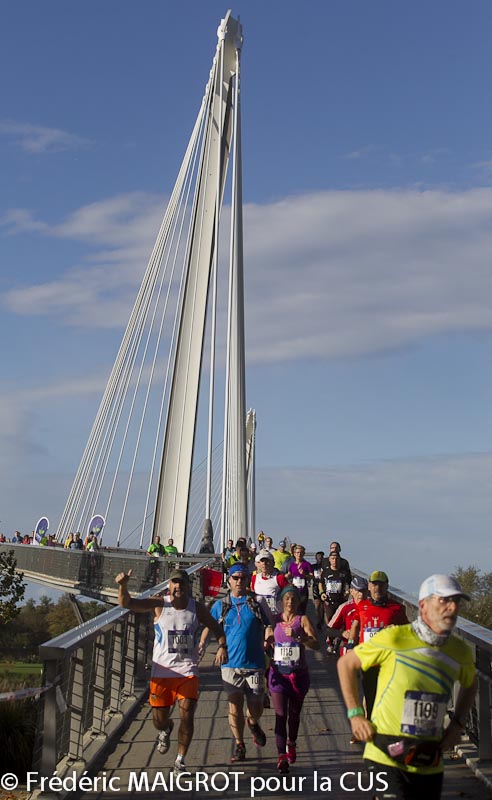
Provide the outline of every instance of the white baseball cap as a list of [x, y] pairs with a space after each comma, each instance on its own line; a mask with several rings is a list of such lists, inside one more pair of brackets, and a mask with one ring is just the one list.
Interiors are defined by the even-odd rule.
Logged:
[[463, 596], [466, 600], [470, 600], [470, 596], [463, 592], [457, 580], [452, 576], [440, 574], [434, 574], [424, 580], [420, 587], [419, 594], [419, 601], [433, 595], [440, 597]]
[[273, 555], [272, 555], [270, 551], [266, 549], [262, 549], [258, 554], [255, 559], [255, 562], [259, 562], [265, 559], [269, 560], [274, 561]]

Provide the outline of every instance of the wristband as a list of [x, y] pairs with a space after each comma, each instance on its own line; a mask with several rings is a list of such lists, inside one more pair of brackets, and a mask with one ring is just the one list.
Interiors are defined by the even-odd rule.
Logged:
[[227, 649], [227, 643], [219, 643], [218, 646], [218, 648], [222, 648]]
[[358, 707], [352, 708], [347, 710], [347, 718], [350, 719], [354, 717], [362, 716], [366, 716], [363, 708], [359, 706]]

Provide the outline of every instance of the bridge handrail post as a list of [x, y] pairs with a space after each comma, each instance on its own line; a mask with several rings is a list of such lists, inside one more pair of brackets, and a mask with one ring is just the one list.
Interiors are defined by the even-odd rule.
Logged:
[[478, 728], [479, 736], [478, 747], [480, 760], [492, 760], [492, 725], [491, 702], [491, 655], [479, 646], [477, 646], [476, 658], [479, 684], [477, 705], [478, 715]]
[[109, 709], [112, 714], [119, 713], [121, 709], [121, 689], [123, 666], [123, 648], [125, 623], [122, 622], [115, 625], [112, 631], [111, 653], [110, 660], [110, 700]]
[[135, 614], [130, 614], [127, 619], [126, 624], [126, 628], [125, 647], [123, 657], [122, 692], [125, 698], [134, 694], [136, 666], [137, 660], [137, 642], [136, 631], [137, 623]]
[[105, 694], [105, 676], [107, 661], [106, 637], [103, 633], [96, 638], [94, 645], [94, 699], [92, 729], [93, 733], [104, 735]]
[[84, 648], [80, 648], [71, 655], [70, 674], [70, 693], [68, 705], [69, 709], [69, 735], [68, 758], [75, 760], [83, 760], [82, 749], [82, 742], [84, 727], [84, 697], [87, 693], [87, 686], [84, 677]]
[[40, 770], [42, 777], [48, 777], [53, 775], [56, 769], [57, 759], [57, 710], [56, 693], [59, 676], [58, 671], [58, 659], [50, 659], [45, 661], [44, 666], [44, 684], [47, 685], [51, 684], [51, 688], [43, 694], [43, 732], [41, 748]]

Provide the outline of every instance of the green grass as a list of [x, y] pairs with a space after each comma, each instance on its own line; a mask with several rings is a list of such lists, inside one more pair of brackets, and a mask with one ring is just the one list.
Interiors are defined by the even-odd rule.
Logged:
[[0, 662], [0, 675], [7, 673], [21, 676], [25, 676], [30, 674], [37, 675], [41, 674], [42, 667], [42, 663], [29, 663], [17, 661], [11, 662], [4, 662]]

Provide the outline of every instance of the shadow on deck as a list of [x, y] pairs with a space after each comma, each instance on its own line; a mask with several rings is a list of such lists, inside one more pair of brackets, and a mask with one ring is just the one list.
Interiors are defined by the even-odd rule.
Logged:
[[[171, 793], [174, 798], [234, 798], [238, 800], [255, 797], [261, 800], [272, 797], [291, 798], [299, 795], [304, 800], [325, 797], [340, 800], [344, 798], [372, 798], [375, 793], [363, 763], [361, 746], [350, 745], [350, 730], [339, 691], [336, 673], [336, 659], [321, 653], [308, 652], [311, 675], [311, 687], [304, 704], [298, 741], [298, 760], [286, 777], [277, 774], [273, 710], [266, 709], [262, 718], [262, 725], [267, 735], [267, 745], [259, 750], [246, 738], [247, 755], [245, 763], [230, 765], [233, 742], [228, 725], [226, 697], [221, 692], [220, 670], [212, 665], [213, 643], [201, 667], [201, 692], [195, 720], [195, 733], [186, 761], [191, 775], [177, 786], [171, 773], [176, 753], [176, 725], [169, 752], [164, 756], [156, 752], [156, 734], [148, 705], [144, 704], [127, 724], [119, 740], [98, 762], [91, 774], [100, 778], [101, 783], [94, 791], [83, 795], [86, 800], [128, 800], [136, 795], [142, 800]], [[473, 800], [489, 797], [486, 786], [475, 777], [463, 759], [447, 754], [443, 800], [454, 798]], [[114, 779], [112, 792], [109, 784]]]

